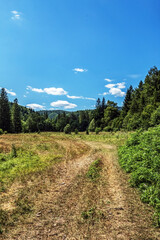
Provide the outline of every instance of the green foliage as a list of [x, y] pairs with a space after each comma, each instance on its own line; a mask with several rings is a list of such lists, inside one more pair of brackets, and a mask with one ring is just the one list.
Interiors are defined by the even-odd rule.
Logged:
[[96, 135], [97, 133], [98, 135], [101, 130], [101, 128], [96, 127], [95, 131]]
[[16, 158], [17, 156], [17, 152], [16, 148], [14, 144], [12, 144], [11, 157], [12, 158]]
[[78, 134], [78, 129], [76, 127], [75, 132], [75, 134]]
[[89, 131], [90, 130], [86, 129], [86, 135], [89, 135]]
[[18, 104], [18, 100], [16, 99], [15, 99], [13, 104], [12, 111], [12, 120], [13, 132], [18, 133], [20, 133], [22, 130], [21, 119], [20, 108]]
[[3, 87], [0, 92], [0, 128], [4, 130], [2, 131], [10, 131], [11, 129], [11, 119], [10, 110], [7, 94], [5, 89]]
[[130, 177], [131, 177], [130, 181], [132, 186], [138, 187], [141, 193], [141, 197], [142, 201], [148, 203], [154, 207], [156, 211], [157, 217], [158, 225], [160, 225], [160, 126], [154, 127], [156, 128], [151, 128], [147, 131], [143, 132], [140, 130], [135, 133], [127, 140], [126, 145], [119, 148], [119, 161], [121, 166], [129, 173], [131, 173]]
[[71, 128], [70, 124], [67, 124], [64, 128], [64, 133], [66, 134], [70, 134], [71, 132]]
[[160, 105], [151, 115], [151, 124], [152, 126], [156, 126], [156, 125], [160, 124]]
[[103, 131], [108, 132], [114, 131], [112, 130], [114, 129], [110, 126], [106, 126], [108, 127], [104, 127], [103, 130]]
[[93, 118], [90, 123], [88, 129], [89, 131], [94, 132], [95, 130], [95, 119]]
[[2, 129], [0, 129], [0, 135], [2, 135], [4, 133]]
[[87, 177], [92, 181], [96, 181], [100, 176], [100, 172], [102, 168], [102, 162], [99, 158], [98, 160], [96, 160], [91, 164], [87, 173]]

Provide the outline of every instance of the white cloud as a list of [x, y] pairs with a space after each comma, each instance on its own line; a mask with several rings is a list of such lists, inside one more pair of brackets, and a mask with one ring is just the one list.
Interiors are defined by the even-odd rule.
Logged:
[[17, 11], [13, 10], [15, 11], [11, 11], [12, 15], [11, 19], [14, 20], [20, 20], [21, 18], [21, 13]]
[[142, 76], [139, 74], [130, 74], [127, 76], [133, 79], [136, 79]]
[[104, 86], [107, 88], [112, 88], [116, 86], [116, 84], [108, 84]]
[[27, 86], [27, 90], [30, 90], [35, 92], [42, 93], [44, 92], [44, 90], [36, 88], [32, 88], [31, 86]]
[[57, 100], [59, 101], [53, 102], [50, 104], [52, 107], [60, 108], [63, 107], [65, 109], [71, 109], [77, 107], [77, 105], [72, 103], [70, 103], [67, 101]]
[[6, 92], [11, 95], [14, 96], [16, 96], [16, 93], [11, 90], [13, 89], [9, 90], [5, 88]]
[[113, 80], [106, 78], [107, 79], [103, 79], [108, 82], [112, 82]]
[[124, 97], [125, 96], [125, 92], [122, 92], [121, 89], [117, 88], [114, 88], [114, 87], [110, 89], [109, 92], [110, 94], [115, 96], [118, 97]]
[[42, 88], [34, 88], [30, 86], [27, 86], [27, 90], [29, 90], [40, 93], [46, 93], [50, 95], [66, 95], [67, 94], [67, 90], [66, 92], [63, 88], [55, 88], [55, 87], [40, 89]]
[[73, 96], [67, 95], [68, 98], [75, 99], [81, 99], [90, 100], [94, 100], [95, 101], [97, 99], [93, 98], [86, 97], [80, 96]]
[[109, 94], [108, 92], [105, 92], [101, 94], [97, 94], [100, 95], [105, 96]]
[[66, 95], [67, 94], [67, 90], [66, 92], [63, 88], [56, 88], [53, 87], [49, 88], [44, 88], [44, 92], [51, 95]]
[[125, 82], [121, 82], [123, 83], [112, 84], [108, 84], [104, 86], [107, 88], [111, 88], [109, 89], [116, 87], [119, 89], [121, 89], [125, 88]]
[[26, 106], [29, 108], [36, 110], [36, 109], [41, 110], [45, 109], [45, 107], [41, 105], [34, 103], [32, 104], [27, 104]]
[[85, 97], [84, 99], [88, 100], [92, 100], [95, 101], [97, 99], [93, 98]]
[[73, 99], [83, 99], [83, 97], [81, 96], [73, 96], [67, 95], [68, 98]]
[[118, 83], [116, 84], [117, 88], [122, 89], [126, 88], [125, 87], [125, 82], [121, 82], [123, 83]]
[[89, 70], [80, 68], [74, 68], [73, 70], [75, 73], [80, 72], [87, 72]]

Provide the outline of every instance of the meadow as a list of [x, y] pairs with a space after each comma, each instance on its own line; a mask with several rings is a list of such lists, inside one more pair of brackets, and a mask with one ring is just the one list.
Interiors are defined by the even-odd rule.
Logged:
[[[145, 132], [138, 132], [134, 133], [124, 132], [104, 132], [85, 134], [87, 133], [69, 134], [48, 132], [19, 134], [4, 134], [0, 136], [0, 232], [2, 240], [19, 239], [59, 239], [66, 236], [70, 239], [73, 237], [83, 239], [94, 239], [96, 235], [100, 239], [107, 239], [105, 238], [116, 239], [121, 231], [120, 237], [127, 239], [126, 236], [135, 237], [138, 239], [159, 239], [155, 236], [160, 236], [160, 232], [152, 227], [152, 219], [153, 211], [148, 204], [142, 204], [136, 191], [130, 185], [137, 187], [141, 190], [143, 201], [152, 205], [156, 210], [156, 221], [158, 218], [159, 189], [158, 191], [159, 177], [157, 171], [159, 164], [158, 156], [159, 152], [159, 129], [158, 127]], [[125, 169], [129, 175], [120, 169], [119, 163]], [[142, 215], [138, 215], [141, 208]], [[119, 162], [118, 164], [118, 156], [117, 149], [119, 153]], [[151, 171], [148, 167], [152, 167]], [[132, 224], [134, 221], [134, 228]]]

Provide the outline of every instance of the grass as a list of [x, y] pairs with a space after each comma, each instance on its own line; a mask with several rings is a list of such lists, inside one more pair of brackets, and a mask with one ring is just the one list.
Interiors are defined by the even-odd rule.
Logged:
[[149, 204], [154, 207], [155, 211], [155, 215], [156, 221], [158, 226], [160, 226], [160, 126], [154, 128], [150, 128], [149, 130], [144, 132], [138, 131], [131, 136], [128, 140], [125, 145], [119, 148], [119, 160], [120, 164], [126, 171], [126, 172], [130, 173], [130, 182], [133, 187], [137, 187], [140, 192], [142, 201]]
[[0, 136], [0, 190], [1, 194], [0, 201], [0, 234], [5, 233], [9, 227], [15, 226], [19, 221], [22, 222], [27, 218], [34, 213], [37, 196], [47, 189], [48, 181], [53, 181], [53, 174], [55, 166], [61, 161], [68, 161], [84, 154], [89, 149], [86, 145], [75, 140], [67, 138], [67, 136], [54, 133], [46, 133], [38, 134], [8, 134]]
[[91, 181], [95, 182], [100, 176], [100, 172], [102, 168], [102, 161], [99, 159], [98, 159], [94, 161], [90, 166], [88, 171], [86, 175]]
[[77, 138], [82, 140], [98, 142], [102, 142], [108, 144], [117, 145], [115, 146], [120, 146], [124, 144], [124, 143], [128, 138], [130, 134], [129, 132], [122, 132], [118, 131], [120, 132], [100, 132], [99, 134], [93, 133], [95, 132], [90, 132], [88, 136], [86, 133], [73, 134], [69, 136], [72, 139], [77, 139]]

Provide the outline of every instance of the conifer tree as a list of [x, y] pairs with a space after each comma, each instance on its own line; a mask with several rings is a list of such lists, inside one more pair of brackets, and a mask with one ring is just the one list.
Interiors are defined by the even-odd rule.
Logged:
[[21, 120], [20, 109], [19, 107], [17, 97], [14, 101], [14, 103], [12, 109], [12, 115], [13, 131], [16, 133], [20, 133], [22, 130]]
[[11, 121], [10, 110], [9, 103], [6, 91], [3, 87], [0, 92], [0, 128], [4, 130], [2, 131], [10, 131], [11, 129]]
[[126, 116], [128, 111], [129, 111], [131, 105], [132, 99], [133, 89], [132, 84], [127, 91], [126, 94], [123, 104], [122, 111], [123, 116]]

